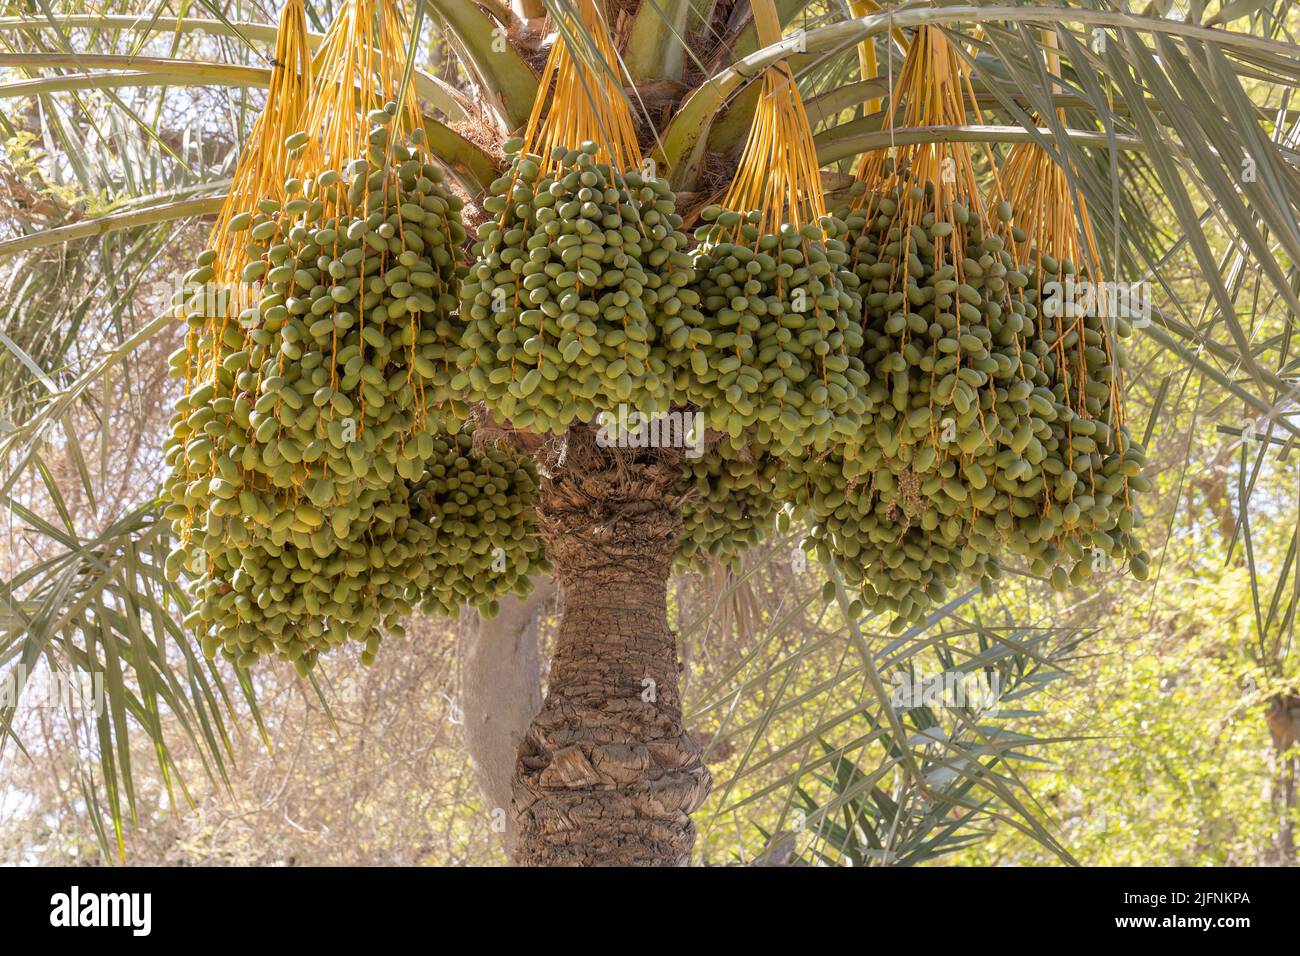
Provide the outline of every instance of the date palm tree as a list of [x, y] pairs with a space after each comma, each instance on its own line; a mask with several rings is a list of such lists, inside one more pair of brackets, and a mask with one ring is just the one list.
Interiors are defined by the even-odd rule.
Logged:
[[[1289, 105], [1300, 49], [1289, 37], [1300, 23], [1287, 2], [1162, 4], [1058, 3], [877, 4], [868, 0], [777, 0], [784, 39], [762, 46], [749, 4], [730, 0], [620, 0], [609, 5], [621, 58], [614, 63], [659, 170], [669, 179], [688, 222], [728, 184], [749, 127], [763, 70], [784, 61], [794, 69], [813, 124], [825, 184], [844, 188], [858, 155], [907, 143], [953, 141], [987, 144], [994, 156], [1012, 144], [1037, 143], [1066, 170], [1086, 202], [1112, 272], [1171, 292], [1173, 264], [1193, 262], [1208, 293], [1196, 315], [1171, 296], [1144, 330], [1162, 358], [1133, 381], [1156, 415], [1191, 373], [1241, 410], [1252, 437], [1289, 442], [1300, 430], [1292, 420], [1300, 187], [1297, 114]], [[14, 0], [0, 4], [1, 196], [10, 216], [0, 235], [0, 315], [0, 489], [13, 531], [0, 593], [0, 664], [29, 669], [43, 658], [72, 669], [105, 673], [107, 704], [92, 744], [103, 772], [87, 785], [120, 829], [135, 799], [125, 739], [131, 726], [152, 735], [164, 774], [174, 769], [159, 715], [171, 712], [221, 776], [232, 692], [256, 711], [254, 677], [204, 663], [180, 625], [191, 598], [160, 574], [170, 542], [153, 499], [132, 486], [103, 501], [103, 476], [131, 465], [142, 479], [158, 467], [160, 438], [128, 453], [110, 435], [124, 397], [147, 389], [145, 356], [171, 341], [171, 319], [141, 315], [149, 287], [178, 274], [220, 199], [269, 72], [274, 26], [238, 4], [207, 0], [180, 17], [142, 0], [120, 0], [99, 11]], [[522, 741], [514, 785], [521, 863], [686, 864], [696, 834], [691, 819], [711, 786], [696, 741], [683, 725], [677, 641], [668, 623], [668, 588], [679, 517], [675, 470], [660, 457], [610, 456], [575, 429], [564, 462], [552, 462], [542, 504], [543, 530], [565, 599], [546, 701]], [[482, 197], [501, 170], [500, 144], [523, 127], [538, 93], [538, 68], [553, 37], [546, 16], [567, 9], [566, 0], [416, 0], [415, 81], [432, 150], [472, 199]], [[913, 30], [940, 26], [971, 52], [979, 125], [884, 129], [892, 80]], [[897, 746], [889, 760], [925, 786], [911, 735], [888, 702], [884, 657], [857, 636], [882, 733]], [[317, 43], [333, 5], [308, 5]], [[830, 772], [848, 789], [858, 778], [837, 765]], [[1048, 46], [1063, 68], [1048, 74]], [[15, 707], [0, 711], [7, 734]], [[870, 810], [851, 792], [855, 814]]]

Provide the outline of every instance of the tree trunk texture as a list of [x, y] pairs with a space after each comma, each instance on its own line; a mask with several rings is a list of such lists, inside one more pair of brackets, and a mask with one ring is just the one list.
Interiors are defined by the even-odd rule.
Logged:
[[1296, 848], [1294, 826], [1292, 819], [1296, 804], [1296, 759], [1292, 754], [1280, 754], [1276, 755], [1276, 784], [1278, 817], [1279, 821], [1273, 842], [1273, 865], [1291, 867], [1296, 865]]
[[543, 478], [539, 496], [539, 522], [564, 600], [546, 699], [520, 746], [512, 794], [520, 832], [514, 860], [521, 865], [685, 866], [690, 860], [696, 832], [689, 815], [702, 804], [712, 782], [696, 741], [682, 726], [676, 637], [667, 624], [666, 591], [681, 520], [677, 486], [681, 464], [678, 449], [600, 449], [590, 428], [574, 428], [539, 456]]
[[1271, 699], [1266, 714], [1266, 718], [1273, 744], [1270, 763], [1269, 800], [1278, 822], [1265, 856], [1265, 864], [1275, 866], [1295, 866], [1297, 862], [1295, 834], [1292, 818], [1295, 811], [1297, 794], [1296, 779], [1297, 761], [1295, 748], [1300, 742], [1300, 696], [1278, 694]]
[[517, 838], [517, 827], [510, 809], [513, 773], [519, 744], [541, 705], [541, 656], [539, 644], [539, 616], [557, 589], [552, 577], [534, 578], [534, 589], [525, 600], [512, 596], [502, 600], [500, 613], [490, 620], [480, 616], [464, 630], [461, 645], [461, 706], [464, 717], [463, 736], [477, 779], [495, 823], [498, 813], [504, 814], [505, 829], [502, 837], [507, 854], [513, 856]]

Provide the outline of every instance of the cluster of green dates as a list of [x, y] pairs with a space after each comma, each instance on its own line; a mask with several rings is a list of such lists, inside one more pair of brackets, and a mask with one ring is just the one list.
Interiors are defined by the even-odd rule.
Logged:
[[460, 200], [441, 186], [442, 173], [405, 147], [388, 149], [382, 124], [371, 133], [372, 155], [306, 182], [288, 181], [286, 203], [267, 200], [230, 221], [230, 231], [247, 237], [242, 289], [257, 289], [256, 301], [241, 309], [212, 309], [210, 252], [200, 256], [198, 268], [187, 276], [179, 307], [193, 330], [188, 346], [172, 357], [178, 371], [214, 355], [172, 431], [177, 463], [168, 492], [176, 503], [193, 508], [209, 495], [224, 499], [243, 497], [243, 511], [255, 519], [283, 513], [287, 497], [326, 511], [341, 536], [349, 521], [363, 517], [356, 504], [363, 489], [385, 487], [397, 476], [414, 480], [438, 422], [428, 409], [442, 401], [450, 376], [441, 368], [460, 270]]
[[411, 500], [416, 513], [433, 529], [433, 539], [421, 558], [429, 577], [418, 589], [424, 608], [454, 618], [462, 605], [477, 606], [486, 617], [495, 617], [499, 610], [498, 598], [510, 592], [526, 597], [531, 587], [529, 576], [551, 571], [537, 532], [535, 505], [537, 474], [534, 462], [503, 443], [476, 448], [469, 428], [462, 428], [458, 434], [440, 439], [420, 481], [413, 486]]
[[461, 289], [462, 338], [453, 390], [482, 403], [495, 415], [521, 428], [560, 434], [574, 421], [593, 421], [598, 413], [625, 404], [643, 412], [668, 411], [670, 400], [666, 345], [658, 331], [689, 302], [690, 262], [672, 194], [664, 181], [597, 162], [595, 143], [554, 151], [554, 171], [543, 174], [541, 157], [520, 152], [521, 140], [505, 144], [512, 163], [483, 204], [493, 218], [480, 227], [472, 265]]
[[[535, 481], [528, 465], [470, 451], [470, 431], [455, 432], [467, 411], [449, 392], [458, 331], [453, 325], [462, 266], [461, 200], [446, 189], [441, 169], [420, 159], [421, 130], [406, 144], [389, 143], [392, 106], [372, 113], [368, 155], [305, 181], [287, 180], [284, 203], [268, 200], [232, 218], [228, 229], [246, 240], [241, 296], [213, 287], [214, 253], [203, 252], [174, 304], [190, 330], [186, 345], [171, 357], [172, 372], [193, 386], [178, 402], [166, 447], [165, 513], [182, 541], [167, 570], [195, 578], [199, 600], [191, 620], [204, 634], [204, 648], [245, 664], [271, 650], [307, 669], [321, 651], [350, 638], [364, 643], [371, 658], [381, 629], [393, 629], [414, 602], [445, 608], [471, 602], [492, 613], [495, 599], [520, 585], [540, 557], [531, 510]], [[497, 569], [483, 572], [483, 548]]]
[[870, 376], [867, 399], [875, 417], [870, 428], [830, 454], [795, 464], [783, 476], [786, 492], [813, 520], [812, 546], [860, 589], [865, 607], [893, 612], [898, 629], [920, 622], [961, 578], [978, 579], [986, 591], [1000, 574], [998, 556], [1013, 555], [1060, 590], [1083, 581], [1109, 563], [1126, 561], [1135, 578], [1146, 578], [1148, 559], [1135, 534], [1134, 495], [1151, 487], [1140, 473], [1145, 452], [1115, 420], [1111, 385], [1126, 358], [1112, 331], [1128, 328], [1097, 315], [1072, 318], [1065, 329], [1040, 314], [1037, 276], [1016, 263], [1006, 240], [1025, 241], [1005, 203], [988, 226], [976, 212], [957, 204], [944, 220], [928, 214], [915, 224], [901, 225], [896, 214], [905, 199], [920, 206], [933, 186], [908, 186], [914, 195], [873, 196], [863, 207], [844, 212], [864, 308], [864, 363]]
[[760, 215], [709, 207], [689, 253], [673, 195], [662, 181], [597, 162], [594, 143], [554, 152], [551, 172], [513, 140], [509, 170], [492, 187], [470, 268], [462, 266], [461, 203], [421, 154], [420, 132], [407, 144], [390, 143], [393, 109], [373, 112], [369, 153], [338, 170], [286, 184], [286, 202], [264, 201], [229, 224], [246, 242], [243, 282], [258, 294], [238, 309], [212, 308], [213, 252], [203, 253], [174, 305], [191, 330], [171, 369], [191, 385], [172, 418], [163, 505], [182, 542], [166, 570], [191, 577], [197, 602], [187, 621], [200, 632], [204, 650], [246, 665], [271, 652], [308, 670], [322, 652], [349, 640], [362, 642], [366, 661], [416, 604], [452, 616], [465, 604], [492, 615], [505, 593], [526, 593], [530, 575], [547, 569], [534, 518], [536, 466], [502, 446], [474, 447], [471, 402], [522, 429], [556, 434], [625, 405], [644, 414], [699, 408], [711, 437], [701, 456], [682, 459], [683, 522], [676, 565], [729, 564], [794, 515], [809, 519], [806, 547], [837, 567], [866, 608], [892, 613], [897, 630], [922, 621], [964, 579], [990, 587], [1007, 555], [1064, 590], [1115, 560], [1145, 579], [1149, 560], [1136, 537], [1144, 455], [1113, 407], [1129, 325], [1096, 314], [1060, 318], [1039, 301], [1044, 282], [1074, 278], [1074, 264], [1041, 258], [1042, 277], [1017, 262], [1010, 245], [1026, 241], [1005, 203], [991, 220], [961, 204], [905, 224], [902, 210], [935, 206], [932, 185], [904, 185], [804, 227], [762, 232]]
[[486, 616], [496, 615], [498, 598], [510, 592], [527, 594], [530, 574], [546, 569], [532, 509], [537, 479], [531, 463], [497, 447], [474, 450], [472, 433], [438, 435], [417, 481], [397, 479], [384, 488], [361, 491], [356, 504], [368, 515], [361, 533], [338, 538], [327, 525], [314, 525], [287, 510], [292, 519], [285, 527], [264, 532], [238, 512], [216, 507], [190, 544], [196, 558], [189, 568], [196, 605], [184, 622], [198, 632], [205, 655], [222, 654], [242, 667], [270, 654], [292, 661], [304, 674], [322, 653], [350, 641], [363, 643], [362, 661], [372, 662], [383, 634], [403, 635], [402, 621], [416, 605], [453, 616], [463, 604], [477, 604]]
[[737, 441], [726, 436], [698, 457], [686, 459], [683, 465], [683, 490], [687, 493], [682, 510], [683, 526], [679, 535], [676, 562], [677, 570], [704, 569], [711, 561], [735, 567], [741, 555], [764, 539], [774, 526], [783, 503], [776, 493], [783, 465], [777, 457], [767, 452], [752, 437]]
[[795, 457], [820, 452], [861, 432], [870, 412], [865, 392], [868, 378], [859, 356], [863, 344], [857, 276], [847, 268], [849, 256], [842, 239], [844, 224], [832, 216], [800, 229], [786, 223], [775, 233], [762, 233], [759, 213], [744, 214], [711, 206], [703, 211], [695, 262], [697, 299], [665, 329], [679, 394], [705, 411], [710, 427], [737, 439], [751, 430], [760, 445], [774, 454]]

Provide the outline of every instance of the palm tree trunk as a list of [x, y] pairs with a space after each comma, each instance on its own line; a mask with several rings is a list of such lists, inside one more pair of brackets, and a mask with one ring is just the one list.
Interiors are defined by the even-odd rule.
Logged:
[[689, 863], [696, 832], [689, 816], [706, 797], [711, 782], [696, 740], [682, 727], [676, 640], [667, 623], [666, 590], [680, 524], [680, 502], [675, 492], [681, 461], [673, 449], [620, 450], [598, 448], [589, 428], [575, 428], [548, 454], [540, 454], [544, 474], [539, 503], [539, 520], [564, 601], [545, 703], [520, 744], [512, 797], [520, 831], [515, 859], [521, 865], [684, 865]]

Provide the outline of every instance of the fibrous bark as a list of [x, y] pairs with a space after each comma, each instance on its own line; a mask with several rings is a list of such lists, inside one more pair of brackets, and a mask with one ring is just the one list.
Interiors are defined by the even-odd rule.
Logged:
[[684, 865], [689, 862], [696, 832], [689, 816], [703, 801], [711, 783], [696, 741], [682, 726], [676, 638], [667, 625], [666, 590], [681, 521], [677, 492], [681, 461], [674, 449], [608, 449], [598, 447], [590, 429], [576, 427], [540, 457], [543, 477], [538, 506], [539, 522], [564, 600], [546, 700], [520, 746], [513, 791], [519, 829], [516, 862], [522, 865]]

